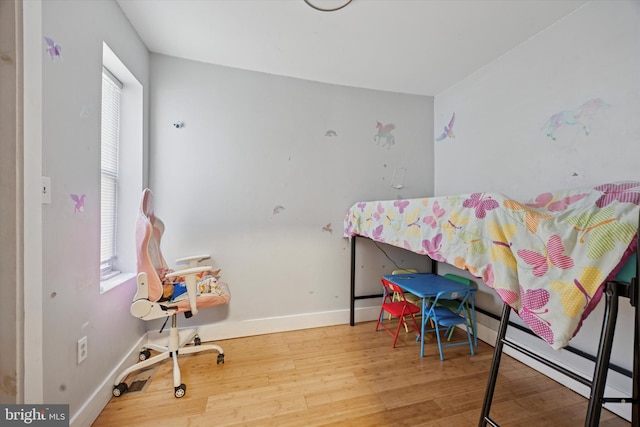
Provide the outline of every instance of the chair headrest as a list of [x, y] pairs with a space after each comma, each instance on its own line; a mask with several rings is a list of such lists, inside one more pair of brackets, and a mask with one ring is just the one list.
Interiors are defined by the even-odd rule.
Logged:
[[143, 191], [140, 204], [140, 210], [141, 214], [153, 221], [154, 216], [153, 205], [153, 192], [149, 188], [145, 188]]

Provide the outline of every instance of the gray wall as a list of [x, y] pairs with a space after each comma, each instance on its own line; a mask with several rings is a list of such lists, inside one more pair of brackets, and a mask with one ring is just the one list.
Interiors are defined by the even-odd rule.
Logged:
[[[223, 333], [229, 335], [242, 321], [340, 311], [342, 322], [348, 321], [349, 293], [349, 242], [342, 237], [344, 214], [353, 203], [363, 200], [415, 197], [433, 193], [433, 98], [343, 87], [247, 71], [151, 54], [151, 132], [150, 183], [155, 193], [156, 214], [167, 224], [163, 245], [168, 262], [188, 254], [211, 253], [215, 267], [222, 268], [222, 278], [231, 285], [232, 301], [228, 307], [204, 311], [190, 321], [193, 325], [225, 320]], [[371, 254], [361, 262], [371, 264], [361, 290], [380, 292], [379, 274], [396, 268], [377, 248], [363, 246], [362, 252]], [[395, 144], [374, 141], [377, 121], [395, 124]], [[398, 264], [428, 266], [424, 258], [390, 249]], [[402, 189], [391, 187], [395, 170], [397, 179], [406, 171]], [[185, 124], [178, 130], [171, 125], [179, 120]], [[243, 328], [242, 334], [264, 332]], [[291, 329], [297, 322], [283, 320]], [[325, 136], [329, 130], [337, 136]]]
[[[640, 24], [640, 3], [636, 1], [593, 1], [585, 5], [497, 60], [435, 97], [435, 117], [436, 135], [455, 110], [455, 138], [435, 143], [435, 175], [437, 195], [486, 191], [501, 192], [521, 201], [555, 189], [598, 184], [623, 180], [639, 180], [640, 137]], [[591, 132], [587, 135], [580, 125], [564, 125], [557, 129], [554, 140], [547, 136], [545, 123], [551, 115], [564, 110], [575, 110], [588, 99], [600, 98], [610, 105], [596, 111], [591, 120]], [[617, 364], [631, 370], [633, 333], [632, 311], [627, 299], [622, 299], [612, 359]], [[594, 355], [602, 319], [603, 301], [586, 321], [571, 344]], [[543, 342], [527, 340], [528, 345], [591, 376], [591, 365], [562, 351], [553, 351]], [[492, 290], [482, 286], [479, 304], [499, 314], [499, 306]], [[619, 396], [630, 392], [630, 380], [611, 373], [609, 384], [620, 390]], [[495, 326], [495, 322], [479, 317], [480, 322]]]
[[[52, 177], [52, 204], [37, 206], [42, 209], [42, 288], [32, 283], [26, 284], [26, 294], [42, 292], [43, 349], [27, 348], [27, 351], [40, 351], [43, 371], [42, 401], [46, 403], [69, 403], [72, 417], [88, 401], [144, 333], [144, 324], [128, 314], [134, 288], [131, 283], [103, 294], [99, 291], [101, 82], [103, 40], [109, 45], [144, 87], [148, 87], [149, 53], [115, 2], [110, 0], [88, 1], [42, 1], [42, 35], [53, 38], [62, 48], [62, 57], [52, 60], [45, 51], [44, 39], [40, 38], [42, 59], [42, 175]], [[80, 366], [76, 362], [76, 341], [83, 336], [88, 336], [88, 357]], [[87, 194], [84, 212], [75, 213], [71, 194]], [[146, 144], [146, 132], [141, 143]], [[27, 365], [26, 370], [38, 368]]]

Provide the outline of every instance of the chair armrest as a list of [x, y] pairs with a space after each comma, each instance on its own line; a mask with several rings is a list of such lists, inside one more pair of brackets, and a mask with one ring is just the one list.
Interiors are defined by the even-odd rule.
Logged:
[[200, 255], [192, 256], [181, 258], [176, 260], [176, 264], [185, 264], [189, 266], [190, 267], [197, 267], [199, 262], [203, 260], [211, 258], [211, 256], [207, 254], [203, 254], [205, 255]]
[[194, 275], [202, 272], [212, 270], [212, 266], [197, 266], [199, 267], [188, 268], [175, 271], [166, 274], [165, 277], [168, 278], [181, 277], [190, 275]]
[[190, 304], [192, 314], [195, 315], [198, 313], [197, 302], [197, 285], [196, 274], [202, 272], [211, 270], [213, 268], [210, 266], [201, 266], [199, 267], [189, 268], [173, 272], [166, 275], [165, 277], [169, 278], [178, 277], [184, 277], [186, 283], [187, 293]]

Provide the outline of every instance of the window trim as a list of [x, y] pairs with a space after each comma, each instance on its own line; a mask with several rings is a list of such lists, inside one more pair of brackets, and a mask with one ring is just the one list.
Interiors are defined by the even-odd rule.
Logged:
[[[135, 282], [137, 267], [135, 245], [135, 213], [138, 208], [140, 195], [146, 184], [145, 173], [148, 151], [145, 128], [146, 118], [146, 105], [144, 87], [127, 66], [104, 41], [103, 43], [102, 64], [118, 80], [123, 83], [123, 90], [121, 95], [119, 163], [119, 181], [117, 241], [117, 257], [114, 261], [115, 270], [121, 272], [105, 280], [99, 277], [98, 283], [101, 294], [122, 284], [128, 286]], [[96, 275], [100, 276], [100, 263], [98, 258], [96, 268]], [[101, 105], [101, 98], [97, 102]], [[101, 82], [100, 78], [95, 82]]]
[[[100, 231], [100, 280], [103, 281], [111, 278], [121, 273], [115, 267], [118, 255], [118, 222], [119, 176], [119, 154], [121, 142], [120, 127], [122, 104], [122, 94], [124, 87], [123, 83], [112, 74], [104, 65], [102, 69], [101, 152], [101, 191], [100, 198], [101, 202]], [[111, 197], [105, 196], [105, 184], [112, 189]], [[103, 252], [107, 252], [109, 259], [103, 259]], [[109, 210], [105, 217], [105, 209]], [[109, 158], [105, 160], [105, 153]]]

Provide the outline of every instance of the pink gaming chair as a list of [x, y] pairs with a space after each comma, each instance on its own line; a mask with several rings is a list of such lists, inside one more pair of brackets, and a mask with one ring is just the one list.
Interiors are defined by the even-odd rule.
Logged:
[[[210, 258], [207, 254], [176, 260], [177, 264], [186, 264], [187, 268], [171, 273], [161, 251], [160, 243], [164, 228], [163, 222], [153, 214], [153, 192], [148, 188], [143, 191], [136, 223], [137, 277], [137, 291], [130, 309], [132, 315], [143, 320], [151, 320], [171, 317], [171, 325], [168, 346], [149, 343], [139, 352], [139, 362], [120, 373], [114, 382], [113, 395], [118, 397], [127, 391], [128, 387], [124, 381], [129, 374], [163, 361], [170, 356], [173, 360], [174, 394], [178, 399], [186, 394], [186, 386], [181, 381], [181, 375], [177, 356], [199, 352], [213, 350], [218, 352], [217, 363], [224, 363], [224, 352], [222, 348], [213, 344], [201, 345], [201, 341], [195, 331], [180, 339], [177, 324], [177, 313], [184, 313], [187, 318], [197, 314], [200, 309], [226, 304], [231, 300], [228, 286], [224, 283], [218, 282], [216, 286], [211, 287], [211, 292], [203, 293], [198, 292], [197, 274], [210, 270], [211, 266], [198, 266], [200, 261]], [[186, 284], [188, 298], [175, 301], [159, 302], [163, 295], [162, 276], [168, 278], [183, 277]], [[159, 352], [151, 358], [151, 350]], [[185, 346], [188, 342], [194, 344]]]

